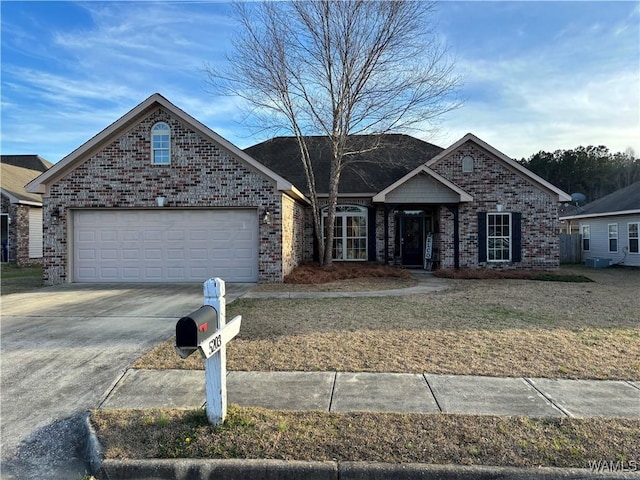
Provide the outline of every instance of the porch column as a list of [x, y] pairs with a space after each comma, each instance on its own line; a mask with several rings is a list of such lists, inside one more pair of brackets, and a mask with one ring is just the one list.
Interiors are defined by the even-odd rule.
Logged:
[[389, 256], [388, 254], [389, 234], [388, 232], [389, 228], [389, 224], [388, 215], [391, 207], [385, 204], [384, 207], [384, 257], [385, 265], [388, 265], [388, 260]]
[[460, 257], [459, 246], [459, 211], [458, 204], [451, 204], [446, 206], [453, 215], [454, 231], [454, 269], [458, 270], [460, 266], [460, 262], [459, 255]]

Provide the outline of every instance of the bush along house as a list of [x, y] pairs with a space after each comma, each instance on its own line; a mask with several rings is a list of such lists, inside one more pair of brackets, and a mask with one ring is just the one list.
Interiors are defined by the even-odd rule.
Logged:
[[[280, 282], [297, 264], [314, 259], [314, 239], [309, 202], [305, 194], [306, 185], [294, 137], [277, 137], [242, 151], [159, 94], [154, 94], [27, 185], [27, 191], [42, 194], [45, 218], [44, 267], [45, 283], [84, 282], [200, 282], [215, 275], [229, 282]], [[336, 261], [372, 261], [419, 268], [508, 268], [553, 269], [559, 266], [558, 203], [570, 200], [569, 196], [470, 133], [444, 149], [403, 134], [378, 137], [379, 148], [362, 155], [342, 174], [332, 253]], [[308, 138], [317, 178], [317, 191], [326, 198], [328, 145], [326, 137]], [[366, 136], [350, 137], [354, 149], [371, 139]]]

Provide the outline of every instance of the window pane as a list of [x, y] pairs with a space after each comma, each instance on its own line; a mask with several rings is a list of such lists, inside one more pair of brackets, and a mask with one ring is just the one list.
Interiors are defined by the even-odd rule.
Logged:
[[169, 163], [169, 152], [166, 150], [155, 150], [154, 153], [154, 163], [158, 164], [162, 164]]
[[[336, 211], [336, 215], [334, 223], [334, 241], [332, 247], [333, 258], [337, 260], [367, 260], [367, 211], [365, 207], [338, 205]], [[323, 222], [326, 222], [326, 208], [323, 212]]]
[[610, 239], [609, 242], [609, 251], [612, 252], [617, 252], [617, 239]]
[[510, 256], [510, 214], [494, 214], [492, 213], [487, 215], [487, 257], [489, 261], [510, 261]]
[[342, 238], [338, 238], [333, 240], [333, 258], [338, 260], [343, 259], [343, 242]]
[[639, 253], [639, 237], [640, 223], [628, 223], [628, 231], [629, 253]]

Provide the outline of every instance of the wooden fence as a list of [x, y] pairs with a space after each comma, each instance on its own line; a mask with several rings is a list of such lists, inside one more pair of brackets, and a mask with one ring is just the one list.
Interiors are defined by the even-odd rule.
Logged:
[[582, 263], [581, 234], [560, 234], [560, 263], [571, 264]]

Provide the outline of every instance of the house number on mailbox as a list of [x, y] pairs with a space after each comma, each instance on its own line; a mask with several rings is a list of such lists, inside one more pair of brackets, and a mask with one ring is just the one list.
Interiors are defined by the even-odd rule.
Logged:
[[209, 343], [209, 354], [210, 356], [214, 354], [221, 348], [222, 344], [222, 338], [221, 334], [219, 334], [212, 338], [212, 339]]

